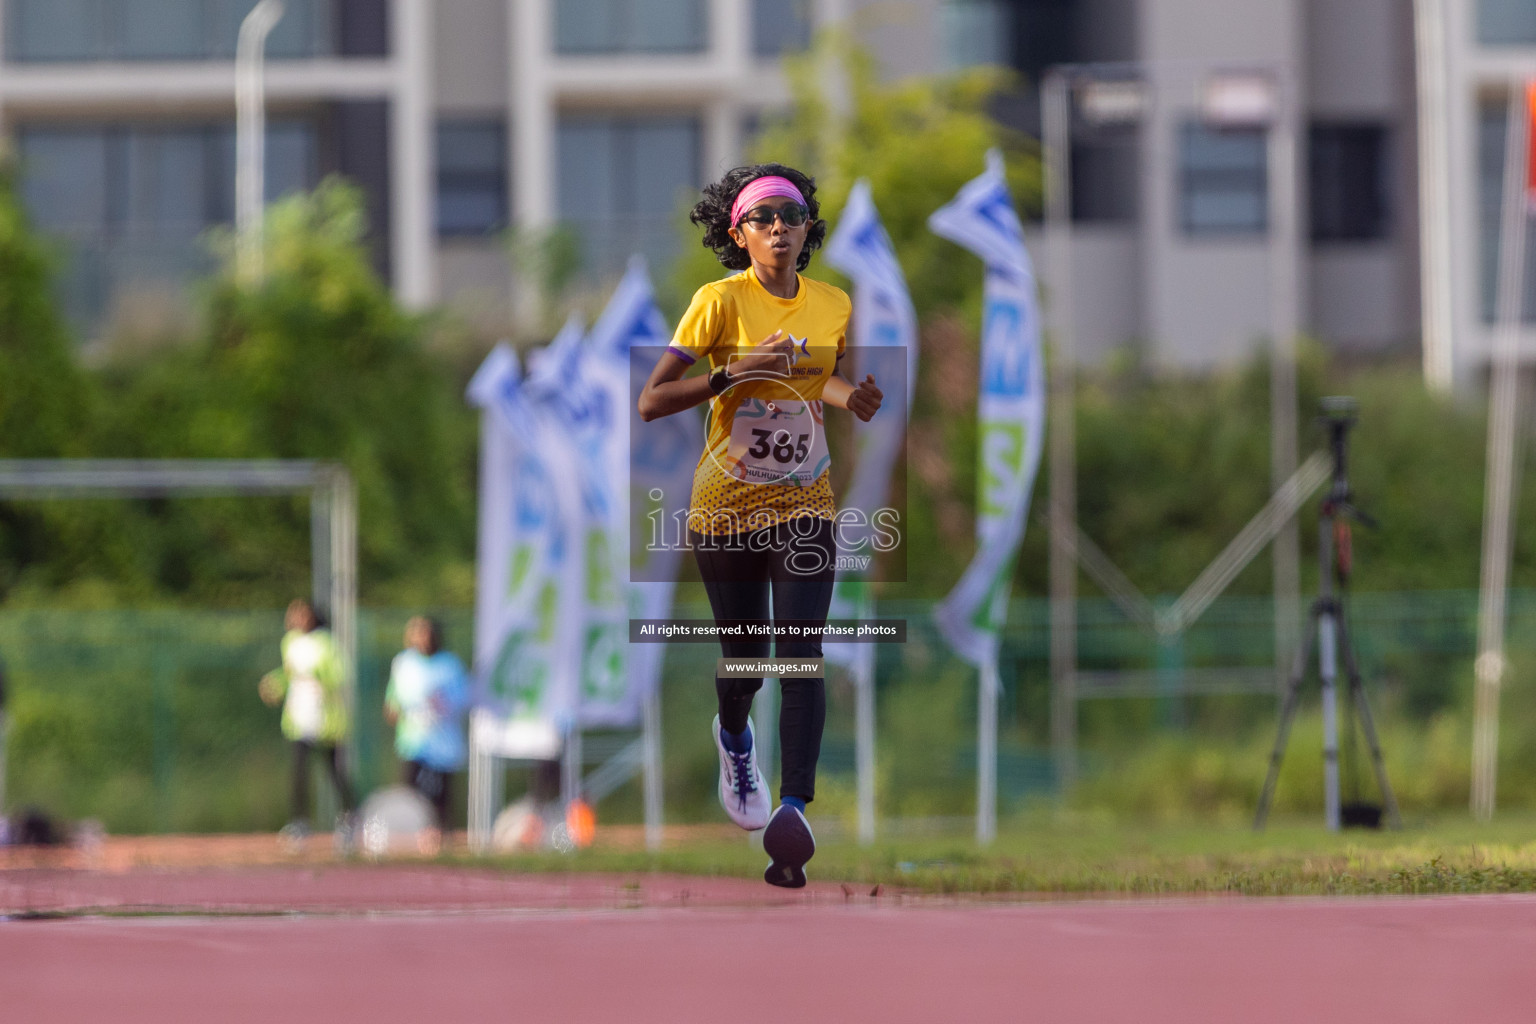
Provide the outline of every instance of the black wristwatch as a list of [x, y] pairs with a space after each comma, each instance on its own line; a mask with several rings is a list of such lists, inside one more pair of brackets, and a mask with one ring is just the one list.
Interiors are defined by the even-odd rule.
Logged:
[[722, 366], [712, 371], [709, 377], [709, 385], [714, 394], [720, 395], [731, 386], [731, 377], [726, 366]]

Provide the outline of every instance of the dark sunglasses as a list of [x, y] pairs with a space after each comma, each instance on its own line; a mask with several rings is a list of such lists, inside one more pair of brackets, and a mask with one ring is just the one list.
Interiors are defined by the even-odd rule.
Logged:
[[783, 221], [787, 228], [799, 227], [807, 222], [809, 215], [808, 208], [802, 204], [791, 202], [778, 209], [766, 206], [758, 206], [744, 215], [739, 223], [749, 223], [762, 228], [770, 228], [776, 216]]

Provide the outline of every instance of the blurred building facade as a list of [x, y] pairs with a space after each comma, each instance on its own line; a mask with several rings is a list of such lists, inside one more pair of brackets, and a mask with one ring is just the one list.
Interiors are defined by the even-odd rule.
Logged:
[[[0, 118], [20, 164], [24, 197], [37, 225], [60, 243], [65, 307], [82, 332], [92, 334], [187, 303], [186, 284], [212, 261], [200, 237], [211, 227], [234, 221], [234, 52], [238, 29], [255, 0], [6, 0], [0, 8]], [[406, 300], [430, 301], [432, 280], [430, 37], [411, 30], [427, 13], [415, 0], [286, 0], [286, 11], [267, 43], [267, 197], [310, 186], [333, 171], [354, 179], [366, 193], [377, 261]]]
[[[1277, 323], [1287, 322], [1346, 353], [1417, 352], [1426, 345], [1426, 374], [1444, 383], [1474, 384], [1488, 363], [1492, 342], [1507, 103], [1522, 81], [1536, 75], [1536, 0], [1229, 0], [1216, 8], [1199, 0], [958, 0], [971, 21], [989, 23], [1006, 59], [1036, 84], [1052, 66], [1078, 65], [1071, 125], [1073, 319], [1079, 357], [1090, 363], [1127, 349], [1153, 366], [1195, 369], [1229, 364], [1267, 345]], [[1276, 85], [1275, 125], [1217, 125], [1203, 110], [1213, 80], [1258, 74]], [[1445, 148], [1440, 184], [1421, 185], [1421, 170], [1436, 154], [1420, 151], [1420, 60], [1425, 44], [1437, 52], [1444, 108], [1436, 130]], [[1093, 123], [1081, 103], [1088, 80], [1143, 82], [1141, 115], [1129, 123]], [[1289, 239], [1275, 234], [1276, 167], [1269, 157], [1276, 124], [1294, 141], [1294, 231]], [[1430, 190], [1438, 188], [1445, 204], [1441, 270], [1425, 275], [1420, 217]], [[1444, 273], [1444, 326], [1425, 330], [1424, 296], [1436, 273]], [[1526, 322], [1536, 318], [1536, 278], [1528, 255], [1525, 295]], [[1294, 316], [1277, 316], [1273, 303], [1288, 291]], [[1432, 31], [1427, 43], [1415, 18], [1427, 14]], [[1038, 112], [1025, 110], [1022, 121], [1038, 132]]]
[[[560, 223], [574, 228], [590, 272], [616, 271], [633, 250], [662, 263], [676, 248], [676, 214], [681, 197], [735, 162], [761, 114], [788, 101], [780, 57], [807, 47], [815, 29], [841, 21], [859, 0], [288, 0], [267, 47], [268, 142], [266, 190], [269, 200], [338, 172], [356, 180], [367, 196], [376, 259], [402, 301], [417, 308], [444, 302], [500, 331], [513, 313], [507, 230], [532, 238]], [[24, 194], [35, 221], [63, 251], [65, 307], [84, 334], [101, 334], [187, 301], [186, 284], [211, 261], [198, 239], [208, 228], [232, 222], [234, 185], [234, 51], [239, 25], [256, 0], [0, 0], [0, 125], [21, 162]], [[925, 39], [927, 26], [902, 17], [908, 38]], [[901, 28], [875, 35], [897, 42]]]
[[[1148, 85], [1143, 116], [1133, 125], [1072, 121], [1075, 319], [1080, 357], [1092, 363], [1128, 346], [1154, 365], [1196, 369], [1233, 363], [1266, 344], [1273, 326], [1277, 261], [1288, 261], [1298, 327], [1347, 350], [1413, 349], [1421, 334], [1414, 8], [1403, 0], [1227, 0], [1217, 17], [1203, 0], [291, 0], [268, 45], [268, 195], [274, 197], [339, 171], [367, 193], [377, 261], [408, 305], [448, 304], [494, 328], [513, 315], [507, 230], [531, 237], [560, 223], [574, 228], [589, 270], [608, 274], [635, 250], [660, 263], [674, 254], [679, 197], [738, 161], [757, 122], [788, 99], [781, 56], [804, 48], [818, 28], [847, 23], [894, 77], [992, 61], [1014, 65], [1033, 86], [1055, 64], [1100, 64], [1094, 75], [1136, 76]], [[185, 301], [185, 283], [208, 261], [198, 235], [233, 218], [233, 52], [238, 25], [255, 0], [0, 0], [0, 124], [22, 160], [24, 193], [37, 222], [65, 249], [65, 303], [84, 330], [101, 332], [155, 304]], [[1506, 83], [1536, 65], [1536, 0], [1445, 0], [1455, 359], [1459, 374], [1487, 359]], [[1202, 89], [1214, 74], [1266, 74], [1279, 88], [1275, 116], [1297, 142], [1294, 244], [1273, 233], [1268, 129], [1211, 125], [1201, 112]], [[1029, 99], [1003, 109], [1022, 129], [1039, 131], [1039, 108]]]
[[[1291, 322], [1334, 346], [1367, 351], [1417, 346], [1419, 316], [1414, 50], [1412, 5], [1394, 0], [1229, 0], [1217, 13], [1199, 0], [1062, 0], [1058, 3], [1010, 5], [1016, 17], [1053, 17], [1054, 34], [1035, 32], [1036, 49], [1015, 55], [1014, 63], [1035, 74], [1054, 64], [1079, 63], [1071, 120], [1074, 318], [1079, 358], [1092, 363], [1127, 348], [1152, 365], [1194, 369], [1228, 364], [1267, 345], [1277, 323]], [[1271, 90], [1270, 124], [1216, 122], [1207, 110], [1217, 81], [1264, 82]], [[1086, 100], [1094, 82], [1141, 82], [1140, 116], [1098, 119]], [[1283, 131], [1294, 143], [1291, 235], [1275, 223], [1276, 199], [1285, 182], [1271, 156], [1271, 142]], [[1275, 302], [1290, 303], [1291, 315], [1275, 310]]]

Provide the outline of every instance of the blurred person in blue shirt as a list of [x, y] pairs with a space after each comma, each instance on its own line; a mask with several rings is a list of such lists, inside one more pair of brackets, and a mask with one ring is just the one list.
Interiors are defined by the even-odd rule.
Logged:
[[434, 806], [440, 828], [447, 830], [451, 775], [464, 767], [467, 755], [464, 721], [470, 698], [470, 686], [463, 663], [456, 655], [442, 649], [441, 626], [433, 619], [417, 615], [407, 622], [404, 637], [406, 648], [393, 659], [384, 705], [386, 719], [396, 727], [396, 752], [402, 762], [402, 780]]

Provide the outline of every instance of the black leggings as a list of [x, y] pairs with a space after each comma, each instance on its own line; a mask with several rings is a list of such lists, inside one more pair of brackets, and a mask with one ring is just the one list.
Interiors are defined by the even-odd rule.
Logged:
[[[744, 620], [769, 621], [780, 623], [790, 620], [826, 623], [835, 578], [833, 529], [830, 520], [805, 518], [749, 533], [710, 537], [690, 531], [690, 538], [717, 625]], [[781, 795], [811, 801], [826, 712], [824, 678], [782, 678], [779, 736], [781, 756]], [[762, 678], [715, 678], [722, 729], [738, 734], [746, 730], [753, 697], [763, 684]], [[818, 638], [776, 641], [775, 655], [780, 658], [822, 658], [822, 641]], [[769, 657], [769, 640], [722, 640], [722, 654], [728, 658]]]
[[340, 761], [337, 745], [298, 740], [293, 743], [293, 755], [292, 821], [309, 821], [310, 778], [308, 769], [311, 750], [319, 751], [327, 766], [344, 812], [351, 812], [355, 806], [351, 789]]
[[424, 762], [412, 760], [402, 763], [402, 782], [415, 791], [432, 805], [436, 814], [438, 827], [446, 831], [448, 827], [448, 810], [450, 799], [450, 784], [451, 774], [430, 768]]

